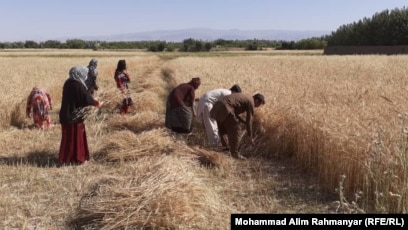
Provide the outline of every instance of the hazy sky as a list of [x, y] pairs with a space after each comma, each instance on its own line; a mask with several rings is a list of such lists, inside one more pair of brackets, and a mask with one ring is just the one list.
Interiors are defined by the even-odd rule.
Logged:
[[357, 21], [365, 17], [370, 18], [376, 13], [388, 9], [401, 8], [408, 5], [407, 0], [204, 0], [198, 1], [192, 0], [65, 0], [3, 0], [0, 4], [0, 41], [20, 41], [31, 40], [42, 41], [64, 37], [76, 37], [100, 35], [109, 35], [160, 30], [186, 29], [193, 28], [263, 30], [271, 29], [282, 30], [311, 30], [334, 31], [340, 26]]

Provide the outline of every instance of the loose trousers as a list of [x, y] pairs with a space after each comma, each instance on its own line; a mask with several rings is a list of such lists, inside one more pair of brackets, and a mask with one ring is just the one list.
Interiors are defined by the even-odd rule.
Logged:
[[232, 114], [228, 114], [228, 115], [224, 121], [220, 122], [217, 121], [219, 132], [219, 137], [221, 138], [221, 142], [225, 143], [224, 134], [227, 134], [229, 147], [230, 148], [230, 152], [232, 156], [237, 157], [239, 152], [238, 148], [241, 140], [241, 132], [240, 121]]
[[210, 103], [206, 103], [203, 109], [203, 112], [202, 117], [204, 125], [208, 140], [210, 145], [214, 147], [218, 146], [220, 140], [217, 122], [215, 119], [211, 118], [210, 113], [211, 110], [213, 106], [214, 105]]

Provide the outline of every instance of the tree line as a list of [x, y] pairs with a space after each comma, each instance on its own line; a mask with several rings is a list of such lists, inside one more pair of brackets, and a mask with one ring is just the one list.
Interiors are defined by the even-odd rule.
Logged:
[[205, 41], [189, 38], [179, 42], [155, 41], [88, 41], [80, 39], [70, 39], [65, 42], [54, 40], [48, 40], [44, 42], [37, 42], [30, 40], [23, 42], [6, 42], [0, 43], [0, 48], [5, 49], [77, 49], [91, 49], [95, 50], [114, 49], [145, 49], [152, 52], [161, 52], [166, 51], [171, 52], [175, 51], [188, 52], [206, 52], [215, 49], [241, 48], [247, 50], [263, 50], [268, 48], [281, 49], [323, 49], [326, 44], [326, 42], [319, 38], [304, 39], [299, 41], [286, 41], [264, 40], [257, 39], [241, 40], [232, 40], [218, 39], [214, 41]]
[[404, 45], [408, 45], [408, 9], [404, 7], [400, 9], [396, 8], [392, 10], [385, 10], [375, 14], [370, 18], [364, 18], [356, 22], [344, 25], [340, 27], [329, 35], [324, 38], [327, 42], [327, 46], [385, 46]]
[[181, 42], [153, 41], [89, 41], [78, 39], [69, 39], [64, 42], [56, 40], [50, 40], [43, 42], [37, 42], [30, 40], [23, 42], [4, 42], [0, 44], [1, 49], [25, 48], [36, 49], [46, 48], [59, 49], [91, 49], [95, 50], [106, 49], [144, 49], [153, 52], [171, 52], [175, 51], [188, 52], [207, 52], [211, 50], [220, 50], [234, 48], [241, 48], [247, 50], [262, 50], [270, 48], [285, 50], [304, 50], [323, 49], [327, 46], [367, 46], [408, 45], [408, 9], [404, 7], [400, 9], [386, 10], [375, 14], [370, 18], [363, 18], [362, 20], [341, 26], [329, 35], [304, 39], [297, 41], [282, 41], [253, 39], [245, 40], [232, 40], [218, 39], [214, 41], [204, 41], [191, 38], [186, 39]]

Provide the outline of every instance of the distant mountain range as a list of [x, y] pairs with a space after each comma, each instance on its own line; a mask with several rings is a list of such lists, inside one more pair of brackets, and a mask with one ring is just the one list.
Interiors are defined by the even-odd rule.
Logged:
[[306, 30], [302, 31], [284, 30], [240, 30], [236, 29], [226, 30], [222, 30], [199, 28], [192, 29], [170, 30], [149, 31], [133, 33], [119, 34], [115, 35], [97, 36], [76, 37], [76, 39], [107, 41], [158, 41], [156, 40], [171, 42], [179, 42], [191, 38], [196, 40], [213, 41], [218, 39], [231, 40], [246, 40], [251, 39], [268, 40], [297, 41], [303, 39], [315, 37], [320, 37], [325, 35], [329, 35], [332, 31], [318, 31]]

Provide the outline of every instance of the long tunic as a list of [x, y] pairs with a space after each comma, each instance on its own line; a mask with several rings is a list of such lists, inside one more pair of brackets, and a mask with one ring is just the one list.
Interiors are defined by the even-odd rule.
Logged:
[[39, 128], [43, 129], [44, 127], [44, 120], [48, 128], [51, 126], [51, 118], [49, 112], [50, 109], [51, 111], [52, 103], [51, 98], [49, 94], [50, 93], [48, 93], [42, 89], [37, 87], [34, 87], [30, 93], [27, 99], [26, 108], [26, 113], [28, 117], [32, 110], [32, 113], [33, 121]]
[[167, 128], [169, 128], [176, 132], [187, 133], [191, 132], [192, 126], [193, 112], [193, 108], [195, 96], [195, 88], [191, 84], [187, 83], [182, 83], [173, 89], [170, 93], [167, 99], [166, 108], [165, 124]]
[[199, 99], [197, 113], [197, 118], [196, 118], [198, 122], [203, 122], [209, 144], [213, 146], [218, 146], [220, 139], [218, 132], [218, 128], [217, 123], [215, 119], [211, 118], [210, 112], [216, 102], [226, 96], [231, 94], [231, 90], [225, 89], [214, 89], [206, 93]]
[[238, 157], [239, 146], [241, 135], [240, 123], [241, 119], [238, 114], [246, 113], [246, 121], [245, 121], [247, 133], [250, 138], [252, 138], [252, 125], [254, 109], [254, 103], [253, 98], [244, 94], [240, 93], [234, 93], [224, 97], [220, 100], [216, 102], [214, 106], [210, 112], [211, 117], [215, 119], [217, 123], [219, 130], [219, 136], [222, 137], [226, 133], [228, 137], [228, 142], [230, 149], [231, 154], [235, 157]]
[[193, 86], [191, 84], [187, 83], [182, 83], [176, 87], [172, 90], [169, 96], [170, 104], [171, 109], [182, 106], [192, 107], [194, 103], [195, 95], [195, 90]]
[[84, 121], [84, 115], [82, 109], [90, 105], [98, 106], [99, 102], [93, 99], [93, 98], [82, 83], [72, 79], [68, 79], [64, 84], [63, 89], [63, 93], [60, 114], [59, 112], [59, 117], [61, 125], [62, 135], [59, 153], [59, 162], [63, 164], [78, 163], [83, 163], [89, 159], [89, 152]]
[[246, 113], [246, 121], [245, 121], [247, 133], [252, 139], [252, 126], [254, 110], [254, 101], [252, 97], [241, 93], [235, 93], [224, 97], [220, 100], [216, 102], [213, 108], [210, 113], [212, 118], [216, 119], [218, 123], [219, 122], [223, 122], [230, 113], [234, 116], [237, 116], [243, 113]]
[[88, 88], [88, 92], [90, 92], [92, 96], [94, 93], [94, 91], [97, 91], [99, 87], [98, 88], [97, 81], [98, 72], [97, 68], [97, 64], [96, 60], [93, 59], [88, 66], [88, 77], [85, 82]]
[[69, 124], [77, 122], [83, 122], [84, 118], [84, 115], [81, 110], [86, 107], [92, 105], [97, 105], [98, 103], [87, 91], [87, 89], [79, 82], [68, 78], [64, 84], [63, 88], [63, 92], [60, 112], [59, 113], [59, 120], [61, 124]]

